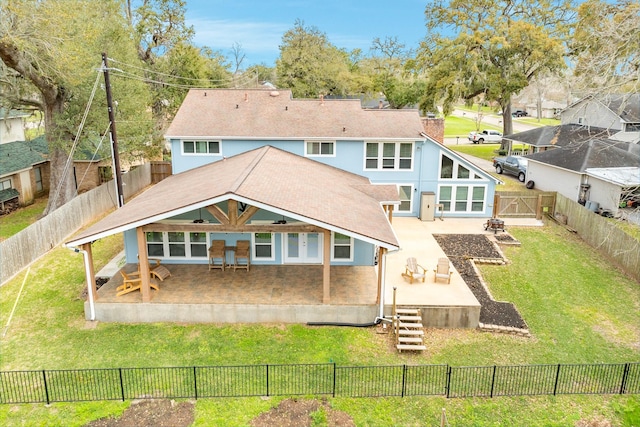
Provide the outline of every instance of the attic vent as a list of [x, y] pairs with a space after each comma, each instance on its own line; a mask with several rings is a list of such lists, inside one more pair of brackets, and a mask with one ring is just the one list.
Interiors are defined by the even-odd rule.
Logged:
[[270, 94], [271, 97], [276, 97], [280, 95], [278, 91], [271, 91]]

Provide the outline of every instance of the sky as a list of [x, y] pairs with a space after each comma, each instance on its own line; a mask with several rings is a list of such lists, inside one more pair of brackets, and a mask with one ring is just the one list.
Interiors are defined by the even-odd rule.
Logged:
[[186, 0], [186, 22], [195, 29], [194, 43], [199, 46], [207, 46], [230, 58], [233, 44], [238, 42], [246, 56], [243, 67], [262, 63], [273, 67], [278, 56], [283, 34], [294, 26], [296, 19], [303, 20], [305, 28], [314, 26], [327, 35], [329, 42], [337, 47], [349, 50], [360, 48], [364, 54], [368, 53], [374, 38], [397, 37], [400, 42], [415, 50], [426, 34], [424, 22], [425, 0], [269, 0]]

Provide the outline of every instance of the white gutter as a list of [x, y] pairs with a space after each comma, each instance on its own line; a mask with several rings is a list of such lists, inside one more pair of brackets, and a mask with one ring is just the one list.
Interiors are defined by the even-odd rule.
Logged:
[[90, 319], [88, 320], [95, 321], [95, 305], [93, 291], [93, 287], [91, 283], [90, 271], [89, 256], [86, 250], [80, 249], [76, 247], [65, 246], [69, 249], [77, 253], [80, 252], [83, 254], [84, 264], [88, 293], [90, 312]]

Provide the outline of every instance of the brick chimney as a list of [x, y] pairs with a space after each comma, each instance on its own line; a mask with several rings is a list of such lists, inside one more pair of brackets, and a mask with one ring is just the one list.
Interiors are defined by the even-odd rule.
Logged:
[[444, 143], [444, 118], [440, 118], [422, 117], [421, 120], [423, 125], [424, 133], [428, 135], [429, 137], [442, 144]]

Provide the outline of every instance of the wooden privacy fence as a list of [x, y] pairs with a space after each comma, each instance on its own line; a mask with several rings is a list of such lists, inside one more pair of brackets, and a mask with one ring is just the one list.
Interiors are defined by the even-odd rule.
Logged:
[[640, 282], [640, 240], [635, 238], [616, 226], [613, 219], [608, 219], [593, 212], [578, 203], [558, 194], [556, 206], [556, 212], [566, 217], [567, 225], [575, 231], [586, 242], [619, 266], [630, 276]]
[[494, 206], [493, 217], [533, 217], [541, 220], [544, 214], [548, 214], [553, 215], [555, 207], [556, 196], [556, 192], [533, 192], [496, 192], [494, 198]]
[[151, 183], [154, 184], [158, 183], [172, 174], [171, 162], [163, 161], [150, 161], [151, 173]]
[[[67, 237], [98, 216], [116, 208], [115, 186], [112, 180], [84, 193], [77, 196], [67, 203], [18, 233], [0, 242], [0, 284], [8, 280], [33, 261], [62, 242]], [[129, 198], [144, 188], [151, 184], [149, 164], [145, 164], [123, 175], [123, 189], [125, 199]]]

